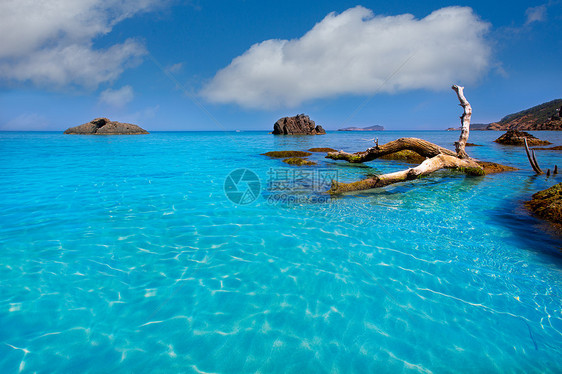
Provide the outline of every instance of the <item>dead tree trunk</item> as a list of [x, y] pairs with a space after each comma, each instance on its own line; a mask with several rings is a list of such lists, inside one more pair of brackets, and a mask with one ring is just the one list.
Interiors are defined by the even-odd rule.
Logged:
[[348, 192], [384, 187], [391, 184], [416, 179], [444, 168], [456, 169], [472, 175], [483, 175], [483, 169], [478, 163], [470, 159], [460, 159], [455, 156], [440, 154], [427, 159], [416, 167], [392, 173], [389, 173], [359, 181], [350, 183], [341, 183], [333, 182], [329, 194], [340, 194]]
[[341, 151], [328, 153], [327, 157], [336, 160], [345, 160], [351, 163], [360, 163], [370, 161], [385, 155], [395, 153], [404, 150], [410, 150], [416, 152], [422, 156], [430, 158], [440, 154], [445, 154], [453, 156], [457, 156], [454, 152], [422, 139], [414, 138], [400, 138], [400, 139], [384, 144], [384, 145], [372, 147], [363, 152], [358, 152], [353, 154]]
[[382, 156], [404, 150], [410, 150], [428, 158], [417, 167], [382, 175], [351, 183], [343, 183], [333, 182], [329, 193], [335, 194], [383, 187], [395, 183], [416, 179], [444, 168], [455, 169], [473, 175], [484, 175], [484, 169], [477, 161], [470, 158], [464, 150], [469, 136], [470, 119], [472, 112], [471, 106], [464, 96], [462, 87], [455, 84], [452, 88], [456, 92], [464, 111], [461, 117], [461, 133], [459, 141], [455, 143], [456, 153], [447, 149], [421, 139], [413, 138], [402, 138], [383, 145], [370, 148], [363, 152], [349, 153], [341, 151], [328, 153], [327, 158], [338, 160], [345, 160], [351, 163], [360, 163], [373, 160]]
[[455, 143], [456, 152], [458, 157], [463, 159], [465, 158], [469, 158], [468, 154], [465, 152], [465, 148], [469, 135], [472, 110], [471, 106], [465, 97], [463, 91], [464, 87], [456, 85], [453, 85], [452, 88], [457, 94], [460, 104], [464, 110], [462, 116], [460, 117], [461, 121], [461, 134], [459, 138], [459, 141]]
[[542, 170], [538, 164], [534, 151], [530, 152], [528, 145], [527, 138], [524, 138], [524, 143], [527, 156], [529, 161], [532, 168], [536, 173], [537, 174], [543, 174]]

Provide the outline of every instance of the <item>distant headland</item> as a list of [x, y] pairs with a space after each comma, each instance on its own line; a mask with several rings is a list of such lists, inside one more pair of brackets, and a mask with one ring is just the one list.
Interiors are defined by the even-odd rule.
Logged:
[[[562, 131], [562, 99], [557, 99], [530, 108], [519, 112], [510, 114], [502, 118], [500, 121], [487, 124], [470, 124], [470, 130], [490, 130], [505, 131], [509, 130], [528, 131], [547, 130]], [[449, 128], [446, 130], [460, 130], [457, 128]]]
[[375, 125], [371, 126], [362, 128], [356, 127], [348, 127], [340, 129], [337, 130], [340, 131], [383, 131], [384, 129], [384, 127], [379, 125]]

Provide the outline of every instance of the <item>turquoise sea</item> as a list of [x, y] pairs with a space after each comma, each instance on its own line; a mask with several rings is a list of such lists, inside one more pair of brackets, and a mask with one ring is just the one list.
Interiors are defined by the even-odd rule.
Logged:
[[[408, 165], [379, 159], [360, 166], [324, 159], [321, 152], [310, 157], [318, 166], [296, 168], [259, 154], [274, 150], [305, 150], [315, 146], [357, 151], [369, 148], [375, 135], [381, 144], [404, 136], [420, 137], [451, 148], [459, 132], [384, 132], [370, 133], [329, 133], [324, 136], [277, 137], [263, 132], [211, 132], [155, 133], [144, 136], [70, 136], [59, 133], [0, 133], [0, 373], [450, 373], [562, 373], [562, 238], [527, 213], [522, 204], [535, 192], [562, 181], [562, 176], [534, 176], [522, 148], [501, 146], [491, 142], [502, 133], [472, 131], [469, 141], [483, 146], [466, 148], [473, 157], [520, 167], [519, 171], [481, 177], [446, 172], [379, 190], [331, 199], [321, 192], [328, 180], [353, 181], [368, 175], [402, 169]], [[562, 152], [536, 151], [542, 168], [562, 167]], [[562, 146], [561, 132], [534, 132], [536, 136]]]

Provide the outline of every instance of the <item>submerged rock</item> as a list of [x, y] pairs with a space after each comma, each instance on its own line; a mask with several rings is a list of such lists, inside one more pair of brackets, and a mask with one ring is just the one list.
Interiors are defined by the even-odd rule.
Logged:
[[297, 157], [291, 157], [293, 158], [288, 158], [283, 160], [283, 162], [291, 165], [295, 165], [299, 166], [306, 165], [317, 165], [317, 163], [308, 160], [303, 158]]
[[408, 150], [402, 150], [397, 152], [381, 156], [380, 159], [399, 161], [416, 164], [422, 163], [426, 158], [414, 151]]
[[483, 168], [484, 174], [491, 174], [509, 171], [513, 171], [518, 170], [517, 168], [492, 162], [482, 161], [477, 161], [478, 164]]
[[149, 132], [134, 124], [124, 123], [112, 121], [106, 118], [97, 118], [89, 122], [75, 127], [68, 128], [63, 134], [96, 135], [128, 135], [149, 134]]
[[525, 204], [532, 213], [541, 218], [555, 223], [562, 224], [562, 183], [559, 183], [545, 190], [535, 193], [532, 197], [532, 199]]
[[270, 151], [272, 152], [268, 152], [261, 154], [263, 155], [274, 158], [281, 158], [300, 157], [306, 157], [311, 155], [312, 153], [307, 152], [303, 151]]
[[274, 125], [274, 129], [272, 134], [277, 135], [317, 135], [326, 133], [324, 129], [319, 125], [315, 125], [315, 122], [310, 119], [308, 115], [300, 114], [293, 117], [285, 117], [278, 120]]
[[335, 149], [326, 147], [321, 147], [323, 148], [311, 148], [307, 150], [310, 152], [338, 152]]
[[526, 138], [529, 146], [542, 145], [546, 145], [553, 144], [549, 142], [541, 140], [530, 134], [526, 132], [522, 131], [513, 130], [509, 130], [497, 139], [494, 142], [505, 145], [509, 145], [524, 146], [524, 139]]
[[556, 150], [558, 151], [562, 150], [562, 146], [556, 146], [552, 147], [541, 147], [533, 148], [533, 150]]

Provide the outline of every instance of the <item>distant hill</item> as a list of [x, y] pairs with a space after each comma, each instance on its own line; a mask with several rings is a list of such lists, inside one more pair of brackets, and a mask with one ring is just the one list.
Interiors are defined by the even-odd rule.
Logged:
[[[470, 127], [470, 129], [471, 131], [476, 130], [487, 130], [487, 126], [488, 128], [489, 124], [472, 124], [471, 122]], [[445, 129], [448, 131], [460, 131], [461, 129], [460, 127], [454, 128], [451, 128], [453, 127]]]
[[489, 125], [487, 124], [470, 124], [470, 130], [486, 130]]
[[510, 114], [504, 117], [498, 122], [492, 123], [487, 126], [486, 130], [499, 130], [504, 131], [513, 129], [521, 131], [538, 130], [562, 130], [562, 120], [560, 111], [562, 108], [562, 99], [558, 99], [538, 105], [533, 107], [516, 113]]
[[350, 127], [339, 129], [337, 130], [340, 131], [383, 131], [385, 127], [377, 125], [374, 125], [372, 126], [362, 128], [356, 127]]

